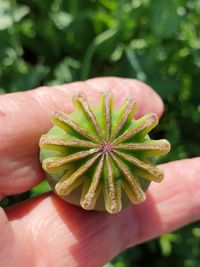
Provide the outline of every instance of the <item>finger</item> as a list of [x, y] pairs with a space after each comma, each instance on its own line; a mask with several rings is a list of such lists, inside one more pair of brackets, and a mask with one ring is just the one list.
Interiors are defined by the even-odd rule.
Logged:
[[[160, 184], [155, 183], [151, 185], [147, 201], [140, 206], [136, 206], [134, 210], [139, 225], [135, 240], [131, 239], [126, 230], [124, 230], [125, 246], [131, 246], [167, 232], [172, 231], [184, 225], [196, 220], [200, 219], [200, 175], [199, 177], [200, 169], [200, 157], [197, 158], [180, 160], [158, 166], [165, 171], [165, 180]], [[133, 228], [132, 226], [132, 231], [136, 231]]]
[[119, 106], [123, 103], [124, 99], [130, 96], [134, 98], [135, 98], [139, 105], [138, 109], [136, 113], [136, 117], [139, 117], [145, 114], [145, 113], [152, 112], [156, 113], [160, 118], [163, 112], [163, 103], [160, 97], [156, 94], [154, 90], [142, 82], [137, 80], [129, 79], [115, 78], [111, 77], [113, 78], [97, 78], [91, 79], [85, 82], [94, 90], [98, 90], [97, 91], [111, 88], [117, 103], [116, 102], [117, 106]]
[[139, 104], [137, 116], [140, 116], [147, 112], [151, 111], [157, 113], [159, 117], [163, 110], [163, 105], [161, 99], [152, 89], [140, 82], [135, 80], [118, 78], [98, 78], [83, 82], [79, 82], [51, 87], [42, 87], [38, 89], [29, 91], [10, 94], [0, 96], [0, 160], [0, 197], [13, 194], [19, 193], [27, 190], [36, 184], [42, 179], [43, 175], [38, 158], [38, 144], [41, 134], [46, 133], [51, 126], [50, 117], [51, 112], [56, 109], [63, 110], [70, 113], [73, 109], [71, 101], [72, 96], [77, 92], [82, 91], [86, 92], [91, 103], [96, 104], [99, 100], [99, 91], [106, 89], [113, 91], [117, 106], [121, 104], [124, 99], [129, 96], [135, 97]]
[[[14, 231], [16, 246], [19, 242], [23, 249], [18, 252], [26, 255], [27, 260], [31, 260], [32, 255], [36, 255], [36, 262], [40, 262], [44, 259], [53, 266], [101, 266], [107, 262], [122, 250], [126, 248], [175, 229], [200, 218], [200, 181], [199, 177], [200, 167], [200, 158], [195, 158], [161, 165], [166, 173], [165, 181], [161, 184], [151, 186], [147, 200], [144, 205], [134, 206], [124, 210], [117, 215], [111, 215], [101, 212], [88, 212], [68, 204], [59, 199], [53, 194], [48, 197], [42, 197], [31, 200], [13, 207], [8, 210], [8, 216], [11, 221], [12, 228]], [[22, 231], [25, 237], [22, 241], [21, 235]], [[31, 245], [32, 250], [28, 251]]]

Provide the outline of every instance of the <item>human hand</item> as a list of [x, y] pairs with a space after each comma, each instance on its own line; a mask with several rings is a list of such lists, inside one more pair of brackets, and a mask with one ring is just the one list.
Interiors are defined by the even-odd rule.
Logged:
[[[0, 266], [9, 267], [16, 266], [54, 266], [58, 267], [71, 266], [102, 266], [122, 250], [126, 248], [173, 230], [200, 218], [200, 181], [199, 177], [200, 169], [200, 158], [194, 158], [160, 165], [159, 167], [165, 171], [165, 180], [160, 184], [152, 183], [147, 194], [146, 203], [125, 209], [117, 215], [110, 215], [104, 212], [86, 211], [66, 203], [60, 199], [53, 193], [46, 194], [17, 204], [5, 210], [0, 207]], [[41, 169], [38, 157], [38, 142], [41, 135], [46, 132], [51, 126], [49, 117], [51, 112], [56, 109], [64, 110], [68, 112], [72, 110], [71, 98], [74, 93], [80, 91], [86, 92], [90, 101], [95, 105], [98, 101], [98, 93], [102, 88], [112, 90], [118, 106], [129, 95], [135, 97], [139, 104], [138, 117], [148, 112], [154, 112], [160, 117], [163, 111], [163, 105], [161, 99], [147, 86], [137, 80], [114, 78], [97, 78], [83, 82], [79, 82], [58, 86], [54, 88], [44, 87], [34, 90], [0, 96], [0, 199], [8, 195], [17, 194], [30, 189], [42, 180], [44, 175]]]

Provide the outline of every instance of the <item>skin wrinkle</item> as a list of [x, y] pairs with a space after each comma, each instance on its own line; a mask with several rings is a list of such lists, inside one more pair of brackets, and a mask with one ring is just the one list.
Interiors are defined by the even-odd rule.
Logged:
[[[136, 235], [136, 239], [138, 239], [139, 231], [139, 218], [136, 214], [136, 210], [132, 209], [132, 212], [128, 211], [130, 210], [126, 208], [127, 209], [122, 210], [120, 214], [116, 216], [118, 216], [118, 231], [120, 239], [121, 242], [119, 251], [121, 251], [130, 246], [131, 241], [134, 235], [135, 237]], [[124, 229], [128, 229], [128, 234], [126, 235], [124, 235]], [[125, 217], [126, 219], [126, 220], [124, 219]], [[131, 231], [132, 229], [132, 233]]]
[[[126, 244], [125, 248], [142, 243], [143, 242], [150, 239], [149, 232], [152, 231], [152, 225], [153, 227], [154, 235], [157, 235], [156, 228], [160, 228], [162, 227], [161, 223], [161, 219], [158, 211], [157, 208], [154, 197], [150, 194], [152, 193], [147, 192], [147, 200], [143, 203], [132, 207], [132, 212], [133, 220], [136, 220], [136, 231], [132, 225], [132, 230], [134, 234], [134, 242], [133, 239], [129, 238], [130, 242]], [[150, 224], [146, 222], [149, 222], [150, 219]], [[143, 238], [146, 237], [145, 239]]]
[[[173, 203], [176, 203], [172, 205], [175, 205], [177, 202], [177, 206], [180, 205], [176, 200], [182, 197], [184, 200], [184, 204], [183, 202], [184, 208], [184, 213], [186, 208], [187, 209], [187, 213], [190, 214], [192, 214], [192, 210], [194, 214], [194, 212], [192, 209], [193, 205], [191, 205], [187, 204], [193, 202], [193, 196], [194, 196], [193, 192], [195, 191], [194, 184], [190, 179], [184, 179], [179, 178], [179, 183], [177, 186], [176, 194], [172, 195], [170, 198], [170, 199], [174, 199]], [[189, 178], [191, 174], [190, 170], [189, 173], [186, 167], [183, 172], [182, 168], [178, 169], [174, 162], [171, 164], [171, 167], [169, 171], [168, 169], [169, 174], [174, 176], [175, 177], [179, 176], [184, 177], [187, 173], [190, 174], [186, 176]], [[162, 169], [162, 164], [161, 167]], [[181, 191], [180, 189], [181, 186]], [[178, 217], [178, 212], [177, 215]], [[195, 220], [195, 215], [194, 218]]]
[[[38, 242], [38, 239], [40, 239], [41, 244], [45, 244], [41, 247], [41, 251], [40, 255], [37, 255], [37, 250], [36, 252], [36, 256], [42, 258], [43, 258], [45, 254], [46, 252], [51, 250], [55, 252], [54, 254], [50, 255], [49, 259], [46, 261], [43, 259], [44, 263], [49, 262], [48, 264], [43, 266], [56, 266], [52, 263], [56, 261], [58, 267], [63, 266], [74, 266], [69, 264], [70, 262], [69, 257], [62, 258], [62, 262], [63, 260], [65, 262], [61, 265], [58, 265], [58, 263], [60, 259], [59, 255], [66, 255], [62, 252], [64, 247], [66, 252], [69, 249], [67, 244], [66, 246], [66, 239], [69, 243], [69, 240], [73, 245], [73, 234], [68, 231], [67, 227], [63, 224], [59, 224], [60, 219], [56, 210], [56, 209], [52, 212], [54, 213], [47, 214], [49, 213], [44, 211], [46, 211], [46, 203], [51, 202], [52, 202], [51, 198], [55, 198], [55, 196], [52, 197], [47, 199], [46, 199], [40, 204], [41, 208], [46, 216], [46, 219], [44, 216], [43, 219], [39, 224], [36, 219], [35, 222], [35, 226], [36, 227], [32, 228], [32, 233], [34, 237], [35, 242]], [[51, 224], [51, 231], [44, 232], [41, 236], [42, 229], [48, 229], [49, 224], [50, 226]], [[56, 241], [59, 241], [59, 248], [53, 246], [56, 246]], [[52, 228], [53, 225], [53, 230]], [[52, 235], [53, 232], [53, 237]]]
[[[178, 197], [184, 194], [180, 194], [179, 196], [174, 196], [170, 198], [170, 201], [166, 201], [165, 203], [160, 203], [157, 205], [158, 209], [158, 210], [162, 210], [162, 225], [161, 232], [166, 232], [168, 228], [173, 230], [175, 229], [178, 222], [184, 218], [186, 221], [185, 223], [187, 223], [187, 221], [186, 218], [191, 215], [190, 212], [190, 210], [187, 204], [185, 205], [181, 202], [179, 201], [182, 201], [182, 197]], [[176, 213], [172, 212], [176, 209]], [[173, 218], [173, 220], [170, 219]]]
[[[110, 241], [108, 240], [113, 240], [117, 229], [115, 229], [113, 221], [113, 217], [107, 214], [98, 212], [87, 212], [72, 206], [71, 208], [74, 208], [74, 211], [76, 210], [80, 213], [72, 212], [69, 211], [72, 210], [68, 207], [69, 209], [65, 211], [66, 206], [59, 206], [60, 207], [55, 206], [62, 219], [66, 222], [68, 226], [68, 230], [73, 234], [76, 241], [69, 249], [70, 255], [74, 255], [77, 262], [77, 265], [74, 264], [73, 266], [86, 266], [88, 261], [88, 257], [92, 254], [98, 253], [99, 254], [101, 250], [101, 245]], [[53, 196], [52, 201], [53, 199], [56, 205], [57, 205], [62, 201]], [[77, 224], [74, 224], [74, 221], [78, 221], [82, 221], [81, 225]], [[82, 246], [81, 254], [80, 253], [80, 249]], [[99, 232], [101, 234], [98, 239]], [[102, 256], [104, 258], [105, 251]], [[80, 261], [80, 256], [82, 257]], [[115, 247], [115, 251], [117, 250]], [[69, 237], [66, 238], [69, 239]]]
[[[66, 104], [69, 96], [68, 96], [70, 91], [62, 85], [58, 87], [56, 86], [51, 88], [51, 89], [56, 91], [56, 94], [51, 94], [53, 93], [47, 94], [47, 90], [48, 92], [50, 88], [48, 87], [41, 87], [32, 91], [32, 96], [36, 99], [38, 103], [42, 105], [42, 106], [46, 113], [47, 111], [47, 116], [50, 117], [50, 112], [55, 110], [58, 109], [58, 110], [63, 109], [65, 110], [63, 99], [67, 98], [66, 99]], [[73, 109], [72, 105], [71, 108], [68, 108], [70, 109], [65, 111], [72, 111]]]
[[[169, 214], [169, 207], [168, 202], [173, 203], [177, 203], [176, 205], [181, 210], [174, 214], [172, 211], [172, 215], [176, 217], [177, 215], [177, 220], [181, 220], [179, 217], [185, 217], [185, 224], [190, 221], [194, 221], [199, 217], [200, 203], [200, 198], [198, 197], [197, 203], [193, 201], [193, 198], [198, 195], [199, 197], [198, 190], [198, 184], [200, 187], [200, 184], [196, 178], [196, 171], [192, 173], [191, 172], [190, 162], [199, 167], [200, 157], [198, 158], [190, 159], [178, 161], [174, 161], [168, 165], [164, 164], [159, 166], [165, 171], [166, 177], [174, 177], [174, 179], [179, 178], [177, 185], [177, 190], [173, 185], [173, 191], [171, 183], [165, 186], [166, 180], [163, 184], [163, 188], [165, 188], [165, 192], [168, 192], [163, 194], [159, 191], [158, 185], [154, 184], [152, 186], [154, 190], [154, 193], [158, 194], [158, 198], [157, 200], [159, 204], [159, 210], [163, 210], [163, 204], [167, 211], [166, 214], [170, 215]], [[165, 228], [171, 227], [172, 229], [176, 228], [170, 222], [170, 225], [166, 225]], [[191, 180], [191, 178], [196, 179], [197, 185]], [[185, 203], [181, 202], [183, 206], [181, 209], [180, 202], [183, 199]], [[165, 194], [167, 194], [169, 200], [167, 202]], [[183, 215], [180, 216], [180, 211], [182, 211]], [[185, 162], [185, 168], [182, 167]], [[199, 169], [194, 167], [193, 170]], [[174, 210], [176, 208], [172, 207], [174, 208], [170, 210]], [[187, 175], [188, 172], [191, 175]], [[186, 179], [183, 177], [188, 177]], [[196, 192], [196, 194], [193, 193]], [[193, 205], [190, 204], [193, 203]], [[171, 181], [172, 183], [172, 178]], [[162, 199], [163, 196], [163, 201]]]
[[[47, 115], [48, 117], [49, 115], [49, 107], [47, 106], [49, 102], [45, 100], [47, 100], [46, 98], [46, 94], [44, 90], [43, 89], [42, 87], [41, 90], [39, 90], [33, 91], [33, 94], [32, 95], [41, 107], [43, 110]], [[48, 95], [50, 96], [51, 100], [53, 100], [52, 94]]]
[[[18, 192], [18, 190], [25, 191], [30, 184], [34, 182], [35, 181], [31, 178], [34, 177], [39, 183], [39, 177], [42, 177], [43, 172], [40, 166], [39, 161], [36, 157], [33, 161], [32, 156], [18, 155], [20, 153], [16, 153], [16, 157], [14, 159], [13, 156], [15, 155], [9, 156], [4, 159], [4, 156], [1, 160], [1, 164], [0, 171], [1, 175], [0, 184], [1, 190], [3, 190], [5, 194], [6, 193], [10, 194], [14, 194]], [[14, 181], [10, 179], [5, 179], [8, 177], [15, 177]], [[33, 168], [29, 167], [30, 163], [32, 164]], [[29, 176], [27, 178], [26, 175], [28, 172]], [[22, 160], [18, 160], [21, 158], [22, 156]]]
[[[12, 139], [12, 136], [10, 136], [11, 138], [10, 140], [6, 139], [7, 143], [5, 144], [4, 142], [0, 142], [0, 157], [4, 158], [3, 157], [8, 155], [11, 157], [17, 154], [21, 156], [26, 153], [27, 154], [29, 154], [31, 150], [32, 153], [36, 153], [39, 151], [39, 147], [37, 146], [36, 145], [38, 141], [38, 139], [36, 138], [33, 139], [31, 143], [30, 143], [28, 138], [32, 138], [32, 134], [29, 135], [31, 136], [27, 136], [27, 139], [23, 140], [23, 145], [26, 146], [26, 151], [21, 151], [22, 145], [22, 143], [20, 142], [16, 142], [14, 148], [15, 148], [12, 152], [12, 154], [9, 153], [11, 148], [13, 147], [13, 143], [16, 141]], [[19, 135], [16, 135], [17, 139], [19, 139]]]
[[[163, 204], [162, 203], [157, 205], [158, 209], [163, 211], [162, 222], [163, 220], [162, 227], [158, 233], [159, 236], [159, 234], [167, 232], [167, 229], [172, 229], [172, 231], [176, 229], [177, 222], [181, 219], [188, 216], [189, 212], [188, 213], [189, 209], [187, 208], [188, 211], [186, 213], [185, 208], [185, 207], [186, 206], [182, 205], [183, 207], [181, 210], [180, 208], [180, 204], [178, 203], [172, 203], [170, 202], [176, 201], [176, 197], [172, 198], [167, 202]], [[174, 214], [173, 210], [176, 210], [176, 213]], [[170, 220], [173, 216], [173, 221], [170, 221]], [[187, 223], [186, 221], [185, 224]], [[184, 209], [184, 212], [183, 210]]]
[[15, 99], [16, 95], [11, 95], [13, 96], [10, 96], [9, 102], [11, 103], [8, 103], [8, 105], [10, 108], [9, 112], [11, 116], [15, 117], [16, 116], [15, 113], [16, 112], [20, 111], [20, 104], [19, 107], [15, 100], [17, 99]]
[[[102, 266], [106, 261], [105, 258], [109, 258], [109, 255], [116, 255], [117, 253], [121, 248], [120, 240], [118, 237], [118, 222], [117, 217], [113, 220], [110, 215], [107, 215], [105, 220], [106, 224], [104, 222], [104, 228], [103, 226], [100, 230], [98, 226], [97, 227], [97, 228], [93, 234], [84, 236], [84, 240], [82, 244], [80, 240], [80, 244], [79, 246], [85, 247], [83, 251], [82, 249], [81, 257], [82, 259], [77, 258], [77, 262], [76, 266], [88, 266], [88, 258], [90, 258], [91, 254], [96, 255], [98, 254], [100, 259], [101, 259], [99, 263], [97, 264], [95, 256], [94, 259], [93, 265], [91, 260], [91, 266]], [[106, 251], [103, 251], [103, 246], [104, 248], [105, 243], [109, 243], [110, 240], [112, 240], [112, 246], [109, 246]], [[87, 226], [87, 230], [86, 231], [80, 230], [86, 233], [91, 231], [87, 231], [92, 228], [88, 224]], [[97, 239], [96, 237], [96, 233], [101, 233], [101, 236]], [[76, 250], [72, 249], [72, 253], [74, 253], [78, 250], [78, 246]], [[90, 240], [92, 241], [92, 245], [91, 247], [91, 242], [87, 242]]]
[[199, 165], [200, 167], [200, 156], [199, 158], [199, 164], [197, 161], [196, 163], [194, 167], [194, 168], [190, 169], [189, 168], [185, 170], [186, 169], [180, 169], [181, 174], [182, 176], [183, 177], [187, 175], [187, 179], [183, 179], [183, 184], [185, 191], [185, 195], [187, 195], [187, 201], [188, 203], [192, 203], [192, 205], [189, 205], [190, 211], [192, 215], [192, 206], [197, 206], [197, 212], [193, 211], [193, 218], [194, 220], [198, 218], [199, 217], [199, 213], [198, 210], [200, 210], [200, 204], [199, 195], [197, 194], [192, 193], [195, 192], [200, 192], [200, 182], [199, 184], [198, 180], [194, 180], [195, 175], [195, 166], [197, 169]]
[[46, 241], [49, 239], [43, 238], [45, 237], [41, 234], [40, 236], [33, 234], [32, 235], [32, 240], [33, 244], [39, 242], [39, 250], [38, 248], [34, 250], [35, 260], [36, 263], [37, 261], [37, 265], [35, 265], [39, 267], [42, 266], [54, 266], [53, 264], [54, 260], [54, 256], [53, 254], [50, 258], [48, 252], [51, 248], [49, 244], [50, 243]]
[[[111, 217], [113, 215], [109, 215], [110, 221], [110, 232], [112, 235], [111, 239], [113, 240], [113, 241], [114, 246], [113, 246], [110, 248], [114, 251], [110, 252], [110, 255], [115, 255], [119, 252], [117, 251], [121, 251], [123, 247], [122, 240], [122, 238], [120, 234], [120, 219], [119, 214], [116, 214], [114, 219]], [[113, 222], [113, 220], [114, 221], [114, 225]], [[118, 233], [117, 235], [115, 234]]]
[[[32, 222], [27, 224], [27, 222], [29, 219], [28, 214], [24, 214], [20, 219], [16, 218], [12, 221], [13, 228], [15, 228], [16, 235], [18, 235], [18, 239], [20, 240], [20, 243], [22, 243], [21, 236], [17, 234], [20, 233], [24, 233], [23, 236], [25, 235], [25, 236], [29, 237], [28, 243], [29, 245], [26, 244], [27, 242], [24, 244], [26, 253], [29, 258], [26, 265], [23, 266], [30, 266], [29, 263], [30, 259], [34, 260], [34, 264], [32, 266], [36, 267], [49, 266], [54, 266], [51, 262], [50, 258], [48, 254], [48, 250], [49, 242], [47, 242], [45, 231], [44, 232], [40, 231], [43, 227], [44, 229], [49, 226], [48, 220], [46, 220], [44, 216], [43, 216], [42, 220], [38, 222], [36, 218], [36, 216], [33, 216]], [[35, 250], [34, 244], [38, 244], [38, 248], [37, 246]], [[24, 228], [26, 230], [27, 234], [27, 236], [24, 232]], [[35, 219], [36, 224], [33, 224], [33, 223]], [[45, 215], [46, 213], [44, 210], [43, 214]], [[18, 204], [16, 204], [17, 208]]]
[[[8, 120], [4, 119], [4, 124], [2, 125], [3, 131], [1, 131], [1, 138], [5, 139], [5, 143], [1, 145], [6, 148], [6, 144], [9, 148], [9, 145], [12, 146], [12, 144], [17, 142], [19, 136], [23, 137], [24, 136], [24, 132], [23, 131], [24, 127], [18, 127], [18, 119], [15, 119], [20, 116], [21, 124], [22, 126], [27, 124], [28, 122], [29, 128], [30, 128], [28, 132], [25, 132], [26, 136], [27, 139], [24, 138], [26, 143], [26, 140], [30, 140], [27, 137], [32, 136], [32, 131], [34, 134], [34, 128], [37, 127], [42, 133], [42, 129], [39, 118], [37, 120], [33, 120], [33, 118], [30, 122], [26, 119], [32, 116], [32, 109], [26, 109], [27, 105], [28, 102], [30, 107], [31, 106], [35, 107], [35, 99], [26, 94], [26, 98], [24, 100], [20, 98], [17, 98], [17, 95], [15, 95], [17, 104], [14, 105], [17, 107], [12, 109], [10, 106], [10, 111], [8, 108], [7, 115], [7, 119]], [[11, 130], [9, 125], [14, 125], [14, 132], [13, 129]], [[24, 105], [20, 102], [25, 102], [25, 105]], [[25, 110], [24, 109], [25, 106]]]
[[[21, 267], [22, 265], [21, 266], [20, 262], [23, 262], [24, 266], [30, 266], [30, 258], [31, 256], [32, 266], [46, 266], [44, 265], [40, 265], [36, 264], [36, 260], [38, 252], [37, 250], [35, 254], [35, 252], [33, 240], [31, 238], [24, 222], [23, 218], [21, 219], [22, 221], [21, 222], [17, 221], [13, 221], [11, 224], [12, 227], [16, 237], [16, 244], [17, 249], [19, 256], [14, 262], [19, 262], [19, 265]], [[18, 244], [17, 246], [17, 242], [20, 242], [20, 247]], [[20, 252], [24, 251], [23, 252], [23, 253]], [[20, 255], [21, 253], [21, 257]]]

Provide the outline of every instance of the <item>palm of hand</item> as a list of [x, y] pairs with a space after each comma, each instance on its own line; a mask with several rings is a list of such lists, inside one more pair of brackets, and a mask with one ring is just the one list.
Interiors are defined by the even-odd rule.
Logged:
[[[198, 218], [200, 209], [200, 199], [197, 194], [200, 189], [200, 183], [197, 178], [200, 169], [199, 158], [195, 158], [161, 165], [166, 175], [165, 181], [161, 184], [153, 184], [147, 195], [147, 200], [144, 204], [126, 209], [117, 215], [111, 215], [99, 212], [88, 212], [68, 204], [59, 199], [52, 193], [20, 203], [6, 210], [0, 209], [0, 248], [0, 266], [53, 266], [101, 266], [122, 250], [168, 231], [170, 231]], [[79, 82], [57, 87], [52, 95], [52, 88], [44, 87], [24, 93], [9, 94], [0, 97], [0, 134], [1, 138], [0, 149], [0, 198], [7, 195], [16, 194], [28, 190], [43, 179], [43, 174], [38, 159], [38, 141], [42, 133], [46, 132], [50, 127], [49, 116], [50, 112], [58, 108], [67, 111], [72, 110], [72, 105], [67, 102], [76, 91], [86, 91], [92, 103], [97, 102], [99, 89], [104, 88], [112, 90], [119, 105], [129, 93], [136, 98], [139, 103], [138, 117], [147, 112], [155, 112], [159, 117], [162, 113], [163, 107], [161, 100], [150, 88], [138, 81], [116, 78], [98, 78], [83, 82]]]

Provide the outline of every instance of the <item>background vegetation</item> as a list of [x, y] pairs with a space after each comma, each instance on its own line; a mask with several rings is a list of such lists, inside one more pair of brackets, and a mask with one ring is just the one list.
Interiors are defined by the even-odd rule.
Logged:
[[[5, 93], [31, 89], [40, 85], [64, 83], [96, 76], [116, 76], [136, 78], [148, 83], [161, 95], [166, 105], [166, 113], [154, 135], [157, 138], [168, 138], [172, 144], [172, 152], [166, 157], [160, 160], [167, 161], [196, 156], [199, 152], [200, 106], [200, 0], [86, 0], [50, 0], [46, 1], [36, 0], [0, 0], [0, 93]], [[147, 243], [128, 250], [115, 258], [108, 266], [122, 267], [143, 266], [165, 267], [169, 265], [179, 267], [200, 267], [200, 226], [198, 222], [174, 233], [167, 234]], [[46, 190], [46, 184], [42, 184], [31, 191], [20, 195], [5, 198], [0, 204], [4, 207], [32, 196], [37, 195]]]

